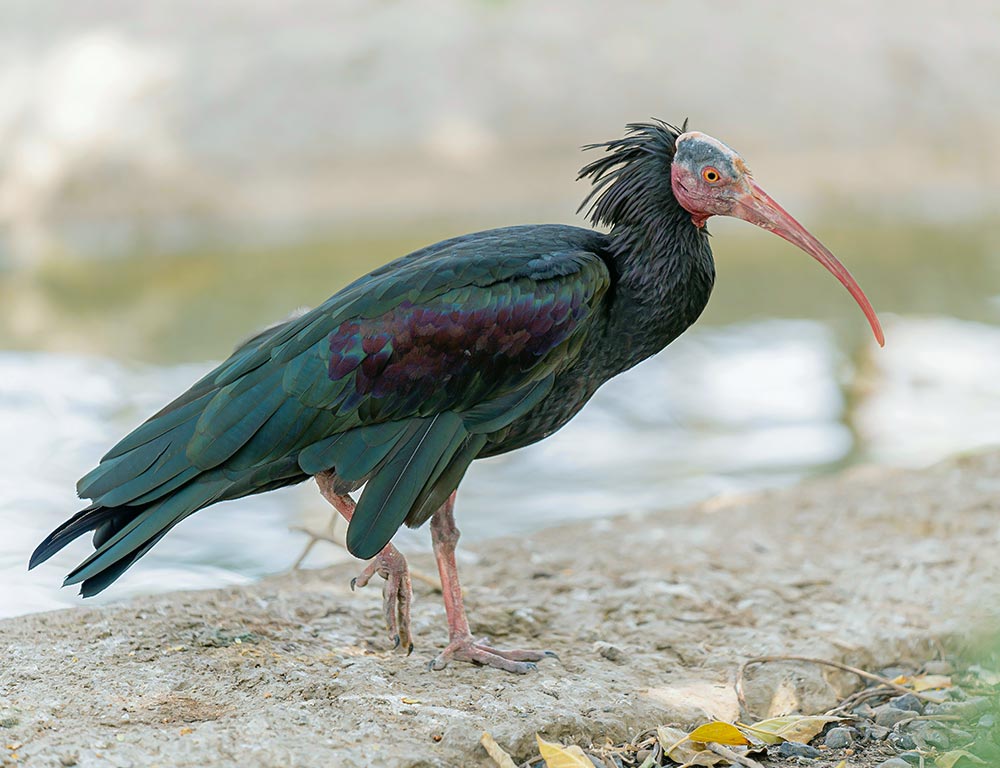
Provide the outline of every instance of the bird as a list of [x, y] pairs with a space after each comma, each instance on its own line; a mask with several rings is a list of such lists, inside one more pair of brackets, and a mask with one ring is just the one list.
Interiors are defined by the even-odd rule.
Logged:
[[410, 620], [412, 586], [406, 559], [390, 541], [401, 526], [417, 527], [428, 521], [447, 615], [448, 645], [429, 662], [433, 670], [458, 660], [523, 675], [552, 651], [497, 648], [471, 633], [454, 555], [460, 533], [453, 516], [457, 490], [472, 461], [516, 450], [548, 437], [572, 419], [604, 383], [665, 348], [695, 322], [707, 305], [716, 276], [706, 223], [712, 215], [739, 218], [780, 236], [814, 258], [840, 281], [862, 309], [880, 346], [885, 340], [875, 310], [856, 281], [836, 257], [761, 188], [739, 154], [712, 136], [659, 120], [628, 124], [622, 137], [583, 148], [598, 153], [578, 174], [592, 185], [580, 208], [588, 212], [593, 228], [554, 224], [510, 226], [450, 238], [405, 255], [352, 282], [318, 307], [252, 336], [212, 371], [118, 442], [77, 485], [78, 495], [91, 503], [57, 528], [34, 551], [28, 567], [35, 568], [82, 534], [92, 532], [93, 551], [64, 580], [87, 597], [107, 588], [182, 520], [206, 506], [314, 479], [322, 495], [348, 523], [345, 546], [357, 558], [370, 561], [351, 586], [363, 586], [377, 574], [383, 578], [383, 611], [392, 644], [409, 654], [413, 648]]

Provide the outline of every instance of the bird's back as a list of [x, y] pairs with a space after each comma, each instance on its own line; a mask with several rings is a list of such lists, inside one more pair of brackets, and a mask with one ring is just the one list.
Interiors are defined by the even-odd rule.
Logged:
[[191, 388], [120, 441], [78, 485], [79, 495], [94, 502], [52, 533], [33, 554], [33, 567], [83, 533], [93, 529], [95, 552], [67, 577], [67, 583], [82, 583], [83, 594], [94, 594], [109, 585], [181, 520], [209, 504], [285, 486], [332, 468], [348, 488], [368, 482], [349, 531], [349, 546], [358, 556], [370, 557], [386, 543], [402, 522], [421, 523], [457, 485], [471, 460], [503, 441], [514, 422], [546, 398], [557, 375], [578, 356], [611, 279], [600, 255], [604, 235], [573, 227], [543, 225], [492, 230], [447, 240], [400, 258], [362, 277], [313, 310], [254, 336]]

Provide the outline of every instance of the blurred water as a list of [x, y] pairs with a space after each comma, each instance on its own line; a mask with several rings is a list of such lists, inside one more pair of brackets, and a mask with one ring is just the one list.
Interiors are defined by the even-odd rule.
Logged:
[[[986, 324], [928, 317], [888, 319], [887, 336], [893, 341], [883, 353], [866, 344], [852, 363], [827, 327], [817, 322], [770, 320], [694, 329], [661, 354], [607, 385], [572, 424], [540, 445], [473, 465], [460, 496], [459, 519], [468, 540], [528, 531], [558, 522], [670, 506], [716, 494], [783, 484], [857, 460], [922, 465], [956, 450], [1000, 442], [1000, 328]], [[47, 353], [0, 352], [0, 422], [6, 427], [0, 453], [0, 514], [6, 534], [0, 541], [0, 615], [10, 615], [80, 602], [59, 580], [89, 549], [80, 542], [29, 575], [24, 568], [29, 553], [42, 537], [79, 507], [72, 486], [115, 439], [199, 376], [209, 365], [126, 365], [106, 358]], [[304, 544], [304, 536], [288, 529], [306, 520], [319, 525], [328, 511], [311, 483], [299, 487], [213, 507], [184, 522], [97, 602], [120, 599], [137, 593], [238, 583], [289, 567]], [[396, 541], [406, 550], [428, 547], [426, 530], [402, 532]], [[331, 545], [316, 548], [310, 566], [347, 556]]]

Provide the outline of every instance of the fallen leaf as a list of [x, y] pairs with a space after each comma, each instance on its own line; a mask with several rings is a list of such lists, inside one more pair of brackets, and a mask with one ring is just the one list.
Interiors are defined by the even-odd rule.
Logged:
[[580, 747], [573, 745], [567, 747], [554, 743], [546, 741], [536, 734], [536, 738], [540, 753], [548, 768], [596, 768], [591, 760], [585, 755]]
[[747, 745], [750, 741], [734, 725], [719, 721], [714, 721], [699, 727], [687, 735], [688, 739], [694, 742], [707, 743], [711, 742], [728, 745]]
[[778, 744], [785, 741], [807, 744], [830, 722], [840, 722], [843, 718], [828, 716], [785, 716], [787, 717], [772, 718], [761, 721], [752, 725], [738, 724], [741, 728], [769, 744]]
[[421, 703], [421, 699], [406, 697], [402, 697], [401, 702], [402, 700], [402, 704], [413, 705]]
[[938, 689], [948, 688], [952, 686], [952, 681], [950, 676], [944, 675], [921, 675], [916, 677], [912, 678], [911, 683], [913, 690], [919, 692]]
[[953, 750], [936, 756], [935, 759], [935, 765], [939, 768], [952, 768], [960, 760], [964, 758], [975, 764], [982, 765], [987, 765], [985, 761], [965, 750]]
[[661, 725], [657, 730], [658, 739], [665, 754], [672, 760], [685, 766], [704, 766], [709, 767], [728, 762], [721, 756], [704, 749], [689, 740], [687, 732], [680, 729]]
[[517, 768], [516, 764], [508, 753], [504, 750], [499, 745], [488, 732], [484, 732], [481, 737], [480, 742], [492, 760], [496, 763], [499, 768]]

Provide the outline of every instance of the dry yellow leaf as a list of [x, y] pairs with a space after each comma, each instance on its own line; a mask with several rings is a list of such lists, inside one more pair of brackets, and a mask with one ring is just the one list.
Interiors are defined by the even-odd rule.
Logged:
[[499, 745], [488, 732], [484, 732], [481, 737], [480, 742], [492, 760], [496, 763], [499, 768], [517, 768], [516, 764], [508, 753], [504, 750]]
[[944, 675], [921, 675], [916, 677], [912, 678], [911, 683], [913, 690], [919, 692], [938, 689], [948, 688], [952, 686], [952, 681], [950, 676]]
[[702, 749], [689, 740], [687, 732], [680, 729], [661, 725], [657, 730], [658, 739], [665, 754], [675, 762], [687, 766], [703, 766], [710, 767], [724, 763], [728, 764], [727, 760], [713, 752]]
[[829, 716], [788, 716], [777, 718], [772, 718], [761, 721], [752, 725], [738, 724], [741, 728], [769, 744], [778, 744], [784, 741], [789, 741], [806, 744], [814, 738], [828, 723], [840, 721], [844, 718]]
[[408, 705], [413, 705], [421, 703], [421, 699], [406, 697], [402, 697], [401, 702]]
[[585, 755], [580, 747], [573, 745], [567, 747], [546, 741], [536, 734], [536, 738], [540, 753], [548, 768], [596, 768], [591, 760]]
[[987, 762], [965, 750], [954, 750], [938, 755], [935, 759], [935, 765], [939, 768], [952, 768], [957, 762], [963, 758], [975, 764], [986, 766]]
[[749, 740], [732, 724], [720, 721], [713, 721], [697, 728], [687, 735], [688, 739], [694, 742], [707, 743], [712, 742], [727, 745], [744, 745], [749, 744]]

